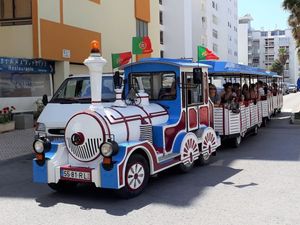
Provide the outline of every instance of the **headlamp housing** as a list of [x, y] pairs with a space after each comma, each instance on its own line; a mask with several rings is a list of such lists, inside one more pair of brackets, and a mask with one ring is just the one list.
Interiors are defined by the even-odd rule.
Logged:
[[100, 148], [100, 149], [102, 156], [106, 157], [110, 157], [116, 155], [118, 153], [119, 149], [118, 144], [114, 141], [110, 141], [109, 139], [109, 141], [102, 144]]

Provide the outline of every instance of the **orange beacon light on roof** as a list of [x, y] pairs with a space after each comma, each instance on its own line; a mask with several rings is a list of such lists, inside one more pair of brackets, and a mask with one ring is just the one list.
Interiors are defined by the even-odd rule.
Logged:
[[100, 53], [100, 46], [99, 41], [95, 40], [94, 39], [91, 43], [91, 53]]

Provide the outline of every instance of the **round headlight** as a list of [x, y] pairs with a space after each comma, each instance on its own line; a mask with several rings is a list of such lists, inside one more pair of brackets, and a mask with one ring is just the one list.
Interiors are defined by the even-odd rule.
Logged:
[[44, 142], [43, 142], [40, 140], [36, 140], [33, 145], [34, 150], [35, 152], [40, 154], [44, 152]]
[[112, 156], [113, 152], [113, 148], [111, 143], [104, 143], [103, 145], [102, 143], [101, 149], [101, 153], [104, 157], [108, 157]]

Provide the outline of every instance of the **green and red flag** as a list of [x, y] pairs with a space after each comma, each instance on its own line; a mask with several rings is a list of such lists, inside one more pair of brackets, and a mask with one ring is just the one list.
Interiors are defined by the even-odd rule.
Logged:
[[132, 53], [130, 52], [123, 52], [125, 53], [112, 54], [112, 69], [117, 68], [128, 63], [130, 62], [128, 61], [130, 61], [132, 57]]
[[219, 60], [219, 57], [216, 55], [210, 50], [202, 46], [198, 46], [198, 60]]
[[132, 42], [132, 53], [135, 54], [148, 54], [153, 52], [150, 38], [147, 36], [143, 37], [133, 37]]

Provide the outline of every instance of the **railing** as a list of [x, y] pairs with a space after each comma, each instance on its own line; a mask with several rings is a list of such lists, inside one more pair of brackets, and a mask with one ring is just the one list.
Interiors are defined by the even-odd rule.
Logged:
[[8, 26], [21, 25], [25, 25], [32, 24], [32, 18], [30, 17], [25, 17], [27, 18], [23, 18], [7, 19], [0, 19], [0, 26]]

